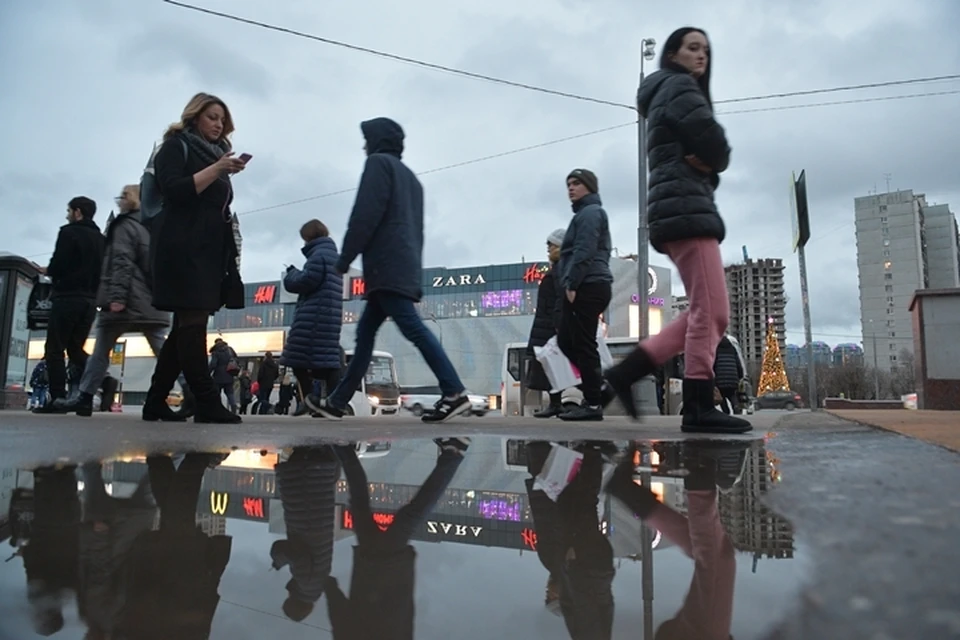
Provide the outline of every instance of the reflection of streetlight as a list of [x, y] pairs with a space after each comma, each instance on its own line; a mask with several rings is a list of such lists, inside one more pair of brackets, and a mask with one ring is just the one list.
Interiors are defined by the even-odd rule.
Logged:
[[428, 317], [429, 320], [435, 323], [438, 328], [439, 332], [439, 338], [440, 346], [443, 347], [443, 333], [442, 326], [434, 313], [430, 313]]
[[874, 319], [868, 319], [871, 330], [872, 338], [872, 345], [874, 365], [874, 376], [875, 396], [875, 400], [879, 400], [880, 390], [878, 365], [877, 338], [876, 330], [874, 326]]

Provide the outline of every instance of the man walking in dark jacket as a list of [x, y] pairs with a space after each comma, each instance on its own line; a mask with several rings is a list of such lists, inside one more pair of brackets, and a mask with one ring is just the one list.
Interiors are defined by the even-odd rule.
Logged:
[[258, 403], [258, 407], [255, 412], [261, 414], [267, 414], [270, 409], [270, 399], [274, 385], [279, 375], [279, 365], [273, 356], [272, 352], [267, 351], [258, 371], [257, 380], [259, 387], [257, 394]]
[[388, 318], [392, 318], [403, 335], [416, 346], [437, 378], [443, 395], [432, 412], [423, 415], [424, 422], [443, 422], [472, 409], [464, 386], [436, 337], [424, 324], [415, 306], [422, 298], [423, 188], [415, 175], [402, 161], [404, 133], [399, 124], [387, 118], [378, 118], [360, 124], [366, 142], [365, 150], [368, 155], [339, 259], [336, 266], [338, 273], [346, 273], [357, 256], [363, 255], [363, 268], [367, 303], [357, 326], [355, 352], [344, 377], [324, 402], [312, 408], [328, 419], [339, 420], [345, 413], [349, 401], [361, 383], [370, 363], [377, 331]]
[[221, 338], [217, 338], [214, 345], [211, 349], [211, 357], [209, 365], [211, 375], [214, 383], [226, 397], [230, 411], [237, 414], [237, 404], [234, 389], [236, 377], [240, 371], [236, 351]]
[[61, 227], [53, 255], [45, 272], [53, 282], [52, 304], [44, 354], [49, 374], [51, 403], [33, 410], [37, 413], [64, 413], [63, 403], [56, 403], [57, 399], [66, 397], [66, 368], [64, 354], [66, 350], [71, 363], [85, 368], [88, 355], [83, 348], [92, 326], [96, 312], [96, 299], [105, 244], [104, 237], [93, 219], [96, 212], [96, 202], [81, 196], [72, 199], [67, 206], [67, 225]]
[[567, 189], [574, 213], [563, 241], [559, 266], [561, 282], [565, 294], [558, 345], [580, 372], [582, 381], [580, 387], [584, 398], [581, 407], [560, 415], [561, 419], [571, 421], [594, 421], [603, 419], [603, 405], [601, 389], [603, 383], [597, 337], [598, 321], [611, 301], [613, 277], [609, 266], [612, 244], [607, 214], [602, 207], [596, 174], [586, 169], [574, 169], [567, 178]]

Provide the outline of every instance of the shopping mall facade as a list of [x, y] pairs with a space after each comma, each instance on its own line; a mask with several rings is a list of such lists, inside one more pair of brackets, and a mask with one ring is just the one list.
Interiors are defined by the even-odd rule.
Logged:
[[[499, 393], [503, 358], [506, 344], [526, 340], [535, 314], [538, 284], [549, 267], [544, 261], [449, 269], [431, 268], [423, 270], [423, 299], [419, 306], [424, 320], [437, 335], [469, 390], [478, 394], [494, 396]], [[236, 350], [244, 364], [252, 369], [267, 350], [279, 355], [296, 308], [296, 296], [285, 292], [279, 280], [245, 284], [246, 306], [241, 310], [221, 310], [209, 320], [210, 342], [220, 336]], [[637, 264], [631, 260], [613, 258], [610, 263], [615, 278], [612, 301], [605, 317], [609, 337], [637, 337], [639, 333], [639, 308], [637, 292]], [[125, 336], [124, 357], [113, 365], [113, 376], [122, 376], [126, 402], [133, 403], [148, 387], [155, 360], [142, 336]], [[400, 383], [404, 386], [435, 384], [435, 379], [414, 347], [404, 339], [390, 321], [379, 333], [376, 348], [394, 355]], [[650, 267], [647, 282], [651, 334], [671, 319], [671, 270], [660, 267]], [[365, 282], [359, 269], [344, 275], [344, 322], [341, 341], [345, 349], [354, 348], [355, 329], [364, 305]], [[30, 371], [43, 354], [44, 336], [34, 333], [29, 344]]]

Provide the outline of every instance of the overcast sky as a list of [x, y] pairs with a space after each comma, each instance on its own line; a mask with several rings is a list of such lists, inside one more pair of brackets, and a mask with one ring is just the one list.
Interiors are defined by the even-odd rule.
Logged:
[[[7, 125], [0, 166], [0, 248], [46, 263], [70, 197], [84, 193], [99, 202], [101, 224], [124, 183], [137, 182], [151, 147], [196, 91], [218, 93], [229, 105], [236, 121], [235, 148], [253, 154], [248, 170], [234, 180], [236, 213], [355, 187], [364, 161], [358, 121], [383, 114], [398, 120], [407, 131], [407, 163], [419, 172], [629, 122], [632, 112], [460, 77], [185, 10], [156, 0], [5, 0], [0, 6], [0, 116]], [[662, 44], [672, 29], [691, 23], [709, 31], [714, 55], [713, 96], [722, 99], [957, 73], [960, 68], [960, 4], [956, 0], [763, 2], [759, 0], [695, 1], [654, 7], [630, 0], [492, 0], [483, 3], [411, 2], [318, 3], [313, 1], [196, 0], [205, 7], [430, 62], [631, 105], [637, 86], [639, 39], [650, 36]], [[909, 188], [960, 209], [958, 95], [748, 113], [732, 111], [960, 89], [955, 81], [716, 106], [733, 146], [733, 161], [716, 196], [729, 229], [723, 252], [729, 262], [740, 260], [742, 244], [754, 258], [783, 257], [787, 263], [788, 340], [803, 343], [798, 271], [790, 246], [788, 183], [791, 170], [807, 169], [812, 225], [808, 258], [815, 337], [833, 344], [860, 339], [852, 200], [876, 189]], [[563, 181], [569, 170], [581, 165], [595, 170], [620, 253], [636, 251], [637, 171], [636, 128], [628, 127], [424, 176], [427, 210], [426, 266], [471, 266], [541, 258], [546, 235], [570, 219]], [[241, 216], [244, 239], [243, 276], [248, 281], [276, 278], [284, 263], [300, 263], [298, 227], [313, 216], [326, 222], [339, 242], [354, 197], [349, 193]], [[651, 253], [652, 263], [668, 266], [667, 258]]]

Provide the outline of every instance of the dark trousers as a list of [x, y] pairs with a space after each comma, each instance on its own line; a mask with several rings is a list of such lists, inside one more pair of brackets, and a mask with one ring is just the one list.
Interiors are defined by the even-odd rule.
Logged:
[[371, 512], [367, 477], [353, 446], [338, 446], [335, 450], [342, 463], [344, 474], [347, 480], [354, 521], [354, 529], [359, 545], [367, 547], [374, 546], [384, 550], [399, 550], [406, 546], [411, 538], [426, 520], [446, 490], [464, 459], [462, 455], [448, 451], [442, 452], [438, 457], [434, 468], [412, 500], [396, 512], [394, 519], [386, 531], [382, 531], [374, 520]]
[[612, 295], [611, 285], [608, 283], [582, 284], [577, 291], [573, 304], [564, 296], [561, 323], [558, 333], [558, 345], [571, 362], [580, 370], [582, 382], [580, 386], [585, 402], [592, 406], [602, 405], [601, 393], [602, 377], [600, 358], [596, 336], [600, 317], [609, 305]]
[[322, 398], [329, 396], [339, 383], [341, 378], [341, 369], [339, 368], [315, 369], [306, 369], [294, 368], [293, 371], [299, 387], [299, 399], [305, 398], [308, 395], [314, 394], [315, 387], [315, 383], [320, 382], [323, 386], [318, 395]]
[[392, 318], [403, 336], [417, 347], [426, 362], [438, 380], [438, 385], [445, 397], [453, 397], [463, 392], [465, 388], [451, 362], [434, 334], [425, 325], [412, 299], [397, 294], [380, 291], [370, 294], [356, 329], [356, 348], [342, 380], [329, 396], [328, 401], [333, 407], [344, 409], [360, 386], [372, 359], [376, 335], [379, 329], [388, 318]]
[[263, 415], [267, 414], [271, 406], [270, 403], [270, 398], [273, 388], [273, 383], [268, 384], [261, 384], [257, 394], [257, 398], [258, 408], [254, 410], [254, 413]]
[[72, 364], [82, 372], [89, 355], [82, 349], [90, 333], [96, 314], [96, 306], [93, 299], [81, 297], [53, 298], [48, 327], [44, 358], [47, 365], [50, 384], [50, 394], [53, 399], [66, 397], [67, 374], [64, 354], [65, 350]]

